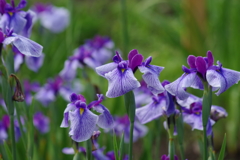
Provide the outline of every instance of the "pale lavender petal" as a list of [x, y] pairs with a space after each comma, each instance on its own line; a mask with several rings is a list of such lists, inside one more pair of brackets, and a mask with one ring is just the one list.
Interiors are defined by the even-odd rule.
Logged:
[[68, 61], [65, 61], [63, 70], [61, 71], [59, 75], [65, 80], [69, 81], [73, 80], [76, 76], [76, 71], [78, 67], [78, 63], [80, 63], [76, 60], [72, 60], [74, 61], [66, 60]]
[[104, 129], [112, 129], [114, 125], [114, 121], [112, 116], [107, 108], [101, 105], [103, 110], [105, 111], [100, 115], [99, 114], [99, 118], [97, 124], [98, 126]]
[[96, 68], [95, 69], [98, 75], [99, 74], [101, 76], [105, 77], [105, 74], [115, 69], [116, 67], [117, 69], [118, 64], [114, 62], [112, 62], [98, 67]]
[[101, 66], [101, 64], [98, 60], [94, 59], [91, 57], [88, 57], [84, 58], [83, 62], [88, 66], [93, 69], [95, 69], [97, 67]]
[[71, 155], [75, 153], [73, 148], [71, 147], [66, 147], [62, 149], [62, 152], [65, 154], [70, 154]]
[[22, 15], [17, 12], [15, 14], [14, 13], [12, 17], [11, 15], [11, 19], [9, 28], [13, 28], [14, 33], [17, 33], [18, 34], [22, 32], [27, 22], [27, 20], [23, 17], [22, 16]]
[[68, 10], [64, 8], [52, 7], [51, 10], [47, 10], [39, 14], [39, 18], [42, 25], [44, 27], [48, 29], [52, 32], [57, 33], [62, 32], [69, 24], [70, 18], [70, 14]]
[[19, 70], [21, 64], [23, 63], [24, 59], [23, 55], [19, 54], [16, 54], [14, 57], [14, 70], [15, 72]]
[[232, 70], [225, 68], [221, 68], [220, 71], [213, 70], [211, 69], [207, 70], [206, 78], [208, 82], [212, 87], [216, 87], [219, 88], [218, 92], [216, 92], [216, 95], [219, 95], [225, 91], [230, 87], [235, 84], [240, 80], [240, 72]]
[[189, 93], [185, 91], [185, 88], [194, 86], [194, 87], [198, 88], [203, 87], [199, 85], [198, 87], [196, 84], [196, 80], [200, 77], [198, 77], [196, 72], [192, 72], [194, 73], [186, 74], [186, 73], [184, 74], [179, 78], [173, 82], [165, 86], [165, 89], [170, 93], [175, 96], [176, 96], [180, 99], [183, 100], [189, 97], [190, 95]]
[[44, 60], [44, 56], [45, 57], [43, 53], [40, 57], [36, 57], [26, 56], [25, 58], [26, 64], [30, 70], [35, 71], [33, 72], [37, 72], [42, 65]]
[[[32, 56], [37, 57], [41, 56], [43, 47], [37, 43], [25, 37], [18, 35], [15, 34], [14, 36], [15, 38], [12, 42], [12, 43], [19, 51], [20, 52], [25, 55], [28, 56]], [[5, 40], [8, 39], [7, 37]], [[8, 40], [6, 43], [9, 42]]]
[[163, 100], [158, 104], [154, 102], [151, 103], [143, 107], [139, 108], [136, 109], [136, 115], [139, 121], [143, 124], [147, 123], [163, 115], [163, 107], [167, 108], [166, 107], [166, 101], [163, 101]]
[[153, 94], [158, 94], [164, 92], [165, 89], [164, 88], [160, 82], [158, 77], [160, 74], [160, 73], [164, 68], [165, 67], [154, 66], [156, 65], [151, 65], [145, 66], [143, 65], [138, 67], [141, 73], [142, 71], [143, 75], [142, 76], [147, 85], [147, 86]]
[[72, 112], [68, 112], [70, 113], [70, 119], [71, 123], [70, 127], [71, 129], [69, 133], [72, 139], [77, 142], [80, 142], [88, 140], [92, 135], [93, 132], [95, 128], [94, 126], [96, 125], [98, 120], [98, 116], [94, 114], [90, 111], [88, 109], [84, 109], [84, 111], [81, 115], [79, 110], [76, 110]]
[[64, 111], [63, 117], [64, 116], [61, 124], [60, 127], [65, 128], [69, 126], [69, 111], [75, 111], [77, 109], [75, 105], [73, 103], [69, 103]]
[[140, 84], [134, 76], [132, 70], [128, 68], [123, 72], [117, 68], [112, 71], [106, 74], [105, 75], [105, 76], [109, 83], [108, 88], [108, 90], [106, 94], [107, 97], [112, 98], [117, 97], [123, 95], [128, 92], [136, 88], [140, 87]]
[[49, 103], [54, 101], [55, 99], [55, 95], [53, 90], [46, 88], [48, 87], [44, 87], [42, 88], [37, 92], [36, 96], [35, 96], [37, 100], [41, 102], [44, 106], [47, 106]]

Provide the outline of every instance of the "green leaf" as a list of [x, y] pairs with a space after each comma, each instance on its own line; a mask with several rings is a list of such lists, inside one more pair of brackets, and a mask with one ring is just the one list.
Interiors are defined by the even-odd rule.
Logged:
[[122, 133], [122, 135], [119, 147], [120, 155], [119, 154], [120, 160], [124, 159], [123, 158], [124, 152], [124, 133]]
[[131, 91], [127, 93], [124, 95], [126, 109], [130, 120], [132, 122], [134, 122], [135, 118], [135, 108], [136, 108], [134, 95], [133, 91]]
[[212, 102], [212, 88], [210, 86], [206, 86], [204, 89], [203, 99], [203, 103], [202, 116], [203, 126], [206, 126], [208, 122], [208, 120], [210, 113]]
[[115, 158], [117, 160], [119, 160], [118, 151], [118, 146], [115, 132], [114, 131], [113, 129], [113, 143]]
[[225, 134], [222, 145], [219, 156], [218, 160], [224, 160], [225, 151], [226, 145], [226, 134]]
[[4, 144], [4, 148], [6, 152], [8, 159], [9, 160], [13, 160], [12, 154], [7, 144], [6, 145], [6, 141], [2, 144]]
[[86, 141], [87, 147], [87, 160], [92, 160], [92, 144], [91, 137], [90, 139]]

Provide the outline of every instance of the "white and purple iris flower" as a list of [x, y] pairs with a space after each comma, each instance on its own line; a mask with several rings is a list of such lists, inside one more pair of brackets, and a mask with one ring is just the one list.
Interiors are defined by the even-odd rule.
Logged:
[[137, 69], [139, 69], [143, 74], [143, 78], [147, 85], [147, 87], [153, 94], [157, 94], [161, 93], [165, 90], [160, 82], [158, 77], [160, 73], [163, 69], [163, 67], [156, 66], [154, 65], [150, 65], [152, 58], [150, 57], [145, 60], [145, 62], [143, 62], [144, 57], [140, 54], [138, 52], [135, 48], [134, 50], [130, 51], [129, 55], [128, 56], [128, 60], [123, 60], [118, 52], [116, 52], [116, 54], [113, 58], [113, 62], [100, 66], [96, 68], [96, 72], [101, 76], [107, 79], [109, 83], [108, 88], [108, 90], [106, 94], [107, 97], [112, 98], [120, 96], [125, 94], [130, 91], [135, 89], [141, 86], [139, 82], [135, 77], [134, 74]]
[[[68, 104], [67, 107], [64, 112], [64, 116], [63, 120], [61, 124], [61, 127], [68, 127], [70, 124], [70, 129], [69, 134], [74, 141], [79, 142], [85, 141], [89, 139], [92, 135], [96, 128], [96, 125], [104, 129], [109, 129], [113, 128], [114, 122], [114, 121], [108, 109], [104, 106], [101, 103], [103, 99], [103, 95], [97, 95], [99, 100], [91, 102], [88, 106], [85, 99], [82, 95], [78, 95], [74, 93], [70, 96], [71, 103]], [[101, 114], [97, 115], [91, 112], [91, 108]]]
[[105, 63], [112, 57], [112, 49], [114, 48], [114, 44], [112, 40], [110, 38], [106, 37], [98, 36], [98, 35], [93, 38], [94, 39], [87, 40], [85, 44], [74, 50], [74, 55], [70, 57], [65, 62], [63, 70], [60, 73], [60, 75], [64, 80], [69, 81], [73, 80], [76, 76], [76, 71], [78, 68], [89, 67], [93, 69], [104, 64]]
[[[155, 96], [153, 94], [152, 99], [152, 101], [148, 104], [142, 107], [137, 108], [136, 111], [136, 115], [139, 121], [143, 124], [147, 123], [153, 120], [162, 116], [164, 116], [168, 117], [173, 114], [175, 113], [175, 109], [174, 100], [173, 102], [174, 97], [166, 91]], [[167, 81], [165, 81], [161, 84], [164, 86], [170, 83]]]
[[34, 15], [32, 11], [25, 12], [20, 9], [24, 8], [26, 5], [26, 0], [21, 0], [19, 4], [15, 6], [14, 0], [11, 1], [11, 4], [7, 4], [5, 0], [1, 0], [0, 9], [1, 7], [0, 11], [2, 15], [0, 19], [0, 43], [1, 43], [5, 46], [10, 44], [14, 47], [16, 47], [19, 52], [27, 56], [39, 57], [41, 55], [43, 47], [37, 43], [27, 38], [28, 37], [30, 36], [31, 31], [33, 23], [33, 19]]
[[212, 87], [214, 91], [217, 90], [216, 95], [219, 95], [225, 91], [234, 84], [237, 83], [240, 79], [240, 72], [232, 70], [225, 68], [223, 68], [221, 63], [218, 60], [217, 65], [214, 65], [214, 59], [212, 54], [209, 50], [207, 53], [207, 57], [196, 57], [192, 55], [189, 56], [187, 60], [188, 64], [190, 67], [190, 69], [184, 66], [182, 68], [184, 72], [184, 74], [179, 78], [170, 84], [165, 87], [168, 92], [182, 100], [187, 99], [190, 95], [190, 93], [186, 92], [186, 87], [191, 87], [197, 89], [203, 89], [203, 82], [201, 81], [205, 81]]
[[[125, 116], [115, 118], [114, 131], [117, 136], [122, 136], [123, 132], [124, 134], [124, 140], [127, 144], [129, 142], [130, 136], [130, 124], [129, 117], [127, 115], [123, 115]], [[148, 130], [148, 128], [140, 123], [138, 122], [140, 121], [135, 120], [134, 124], [133, 135], [133, 140], [134, 142], [138, 140], [138, 139], [143, 137], [147, 134]]]
[[48, 4], [44, 4], [38, 3], [33, 7], [33, 9], [36, 14], [38, 19], [39, 19], [42, 26], [47, 29], [54, 33], [59, 33], [63, 31], [69, 24], [70, 20], [70, 15], [69, 11], [65, 8], [61, 7], [56, 7], [52, 5]]
[[[190, 95], [187, 99], [183, 100], [177, 99], [177, 103], [181, 106], [183, 117], [183, 121], [191, 126], [193, 130], [195, 129], [199, 130], [203, 130], [202, 119], [202, 99], [192, 95]], [[207, 133], [209, 136], [212, 132], [212, 127], [215, 123], [217, 121], [221, 118], [223, 118], [227, 117], [228, 114], [227, 113], [222, 107], [216, 106], [213, 105], [211, 108], [211, 113], [207, 126]]]
[[41, 112], [36, 112], [33, 117], [33, 124], [39, 131], [39, 132], [43, 133], [43, 134], [48, 132], [49, 130], [49, 119], [46, 115], [45, 117]]

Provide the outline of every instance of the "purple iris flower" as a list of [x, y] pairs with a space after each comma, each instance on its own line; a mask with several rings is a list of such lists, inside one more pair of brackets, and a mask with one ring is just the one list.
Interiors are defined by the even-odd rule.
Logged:
[[[165, 115], [165, 116], [169, 117], [171, 115], [175, 113], [175, 107], [173, 99], [174, 97], [166, 91], [163, 91], [165, 92], [159, 94], [156, 96], [153, 95], [152, 97], [152, 101], [148, 104], [142, 107], [136, 109], [136, 115], [140, 122], [143, 124], [147, 123], [155, 119]], [[163, 86], [170, 83], [167, 81], [162, 82]]]
[[[127, 144], [129, 142], [130, 130], [130, 123], [129, 119], [127, 115], [126, 115], [122, 117], [116, 117], [115, 121], [114, 130], [116, 135], [119, 136], [121, 136], [123, 132], [124, 134], [124, 140]], [[133, 136], [133, 140], [134, 142], [138, 140], [140, 138], [144, 137], [147, 133], [148, 132], [148, 128], [145, 126], [141, 124], [136, 120], [135, 119], [134, 125]]]
[[40, 112], [38, 112], [34, 114], [33, 119], [33, 123], [36, 128], [42, 133], [43, 133], [43, 134], [48, 132], [49, 130], [49, 118], [45, 116]]
[[218, 90], [215, 95], [219, 95], [225, 91], [234, 84], [237, 83], [240, 79], [240, 72], [228, 69], [222, 67], [222, 65], [218, 60], [217, 65], [213, 65], [214, 63], [214, 59], [212, 54], [209, 50], [207, 53], [207, 57], [196, 57], [192, 55], [189, 56], [187, 60], [190, 67], [190, 69], [184, 66], [182, 68], [184, 72], [184, 74], [179, 78], [175, 81], [165, 87], [167, 91], [176, 96], [181, 100], [185, 99], [191, 95], [189, 93], [185, 91], [185, 88], [190, 87], [197, 89], [203, 89], [203, 85], [202, 81], [206, 81], [209, 85], [213, 87], [213, 90]]
[[32, 102], [32, 96], [31, 92], [35, 92], [39, 91], [40, 87], [41, 86], [37, 83], [36, 82], [32, 83], [28, 82], [30, 81], [25, 80], [23, 84], [24, 85], [24, 89], [25, 101], [27, 105], [30, 105]]
[[[108, 109], [101, 104], [101, 103], [103, 99], [103, 95], [97, 95], [99, 100], [91, 102], [88, 106], [85, 99], [82, 95], [78, 95], [74, 93], [70, 96], [71, 103], [68, 104], [67, 107], [64, 112], [64, 117], [62, 122], [61, 127], [68, 127], [70, 121], [70, 130], [69, 134], [74, 141], [79, 142], [85, 141], [89, 139], [92, 135], [95, 130], [96, 126], [97, 125], [102, 128], [106, 129], [110, 129], [113, 127], [114, 123], [113, 119]], [[93, 109], [102, 114], [99, 115], [99, 116], [91, 112], [91, 109]]]
[[[188, 99], [182, 100], [178, 99], [177, 102], [180, 106], [182, 106], [183, 121], [191, 126], [193, 130], [195, 129], [199, 130], [203, 130], [202, 119], [202, 99], [192, 95], [187, 98]], [[207, 133], [209, 136], [212, 132], [212, 127], [219, 118], [223, 118], [227, 116], [227, 112], [221, 107], [212, 105], [214, 106], [211, 107], [211, 116], [209, 119], [207, 126]]]
[[65, 8], [61, 7], [56, 7], [52, 5], [48, 4], [45, 4], [37, 3], [33, 8], [37, 15], [38, 20], [39, 19], [42, 26], [47, 29], [54, 33], [59, 33], [63, 31], [69, 24], [70, 19], [70, 15], [69, 11]]
[[107, 79], [109, 83], [108, 88], [108, 90], [106, 94], [107, 97], [112, 98], [117, 97], [123, 95], [128, 92], [141, 86], [137, 79], [134, 76], [135, 71], [138, 69], [143, 73], [143, 78], [146, 83], [148, 88], [153, 94], [157, 94], [161, 93], [165, 90], [164, 89], [159, 80], [158, 77], [163, 68], [158, 66], [150, 65], [152, 58], [150, 57], [145, 60], [145, 62], [143, 62], [143, 56], [135, 49], [131, 51], [130, 52], [128, 56], [128, 60], [126, 61], [122, 59], [118, 52], [116, 52], [116, 54], [113, 58], [113, 62], [104, 65], [96, 68], [96, 72], [101, 76], [102, 76]]
[[63, 81], [60, 77], [56, 77], [54, 80], [50, 79], [47, 84], [44, 85], [36, 94], [36, 99], [39, 101], [45, 106], [49, 105], [49, 103], [53, 102], [55, 100], [57, 93], [58, 95], [59, 90], [63, 83]]
[[[170, 160], [170, 157], [166, 155], [162, 155], [164, 156], [161, 156], [161, 160]], [[174, 159], [175, 160], [179, 160], [177, 156], [175, 154]]]

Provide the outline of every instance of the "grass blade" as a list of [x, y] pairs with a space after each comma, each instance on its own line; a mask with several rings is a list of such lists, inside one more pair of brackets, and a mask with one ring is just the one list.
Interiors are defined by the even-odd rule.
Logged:
[[222, 145], [219, 156], [218, 160], [224, 160], [225, 151], [226, 145], [226, 134], [225, 134]]

